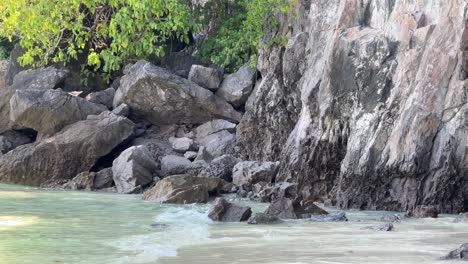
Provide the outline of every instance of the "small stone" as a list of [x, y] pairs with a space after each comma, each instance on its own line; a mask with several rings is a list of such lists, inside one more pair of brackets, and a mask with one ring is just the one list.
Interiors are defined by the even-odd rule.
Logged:
[[197, 158], [198, 153], [193, 151], [187, 151], [184, 155], [184, 157], [192, 161], [195, 160], [196, 156]]

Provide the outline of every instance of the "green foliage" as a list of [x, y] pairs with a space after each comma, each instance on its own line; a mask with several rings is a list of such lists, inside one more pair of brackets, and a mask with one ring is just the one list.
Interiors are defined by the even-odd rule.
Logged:
[[160, 56], [164, 54], [167, 40], [171, 38], [188, 41], [187, 34], [190, 28], [190, 12], [184, 0], [32, 0], [1, 0], [0, 5], [0, 36], [9, 39], [19, 38], [21, 46], [27, 51], [18, 61], [23, 65], [32, 65], [38, 67], [53, 63], [66, 63], [84, 57], [88, 70], [110, 73], [117, 70], [130, 61], [145, 58], [151, 55]]
[[[283, 43], [283, 39], [281, 35], [276, 34], [278, 24], [275, 15], [290, 12], [297, 2], [297, 0], [211, 0], [199, 13], [203, 25], [212, 27], [209, 38], [205, 42], [199, 51], [198, 56], [204, 59], [208, 59], [214, 63], [233, 71], [250, 60], [252, 68], [256, 66], [257, 53], [260, 47]], [[268, 39], [266, 34], [269, 34]]]

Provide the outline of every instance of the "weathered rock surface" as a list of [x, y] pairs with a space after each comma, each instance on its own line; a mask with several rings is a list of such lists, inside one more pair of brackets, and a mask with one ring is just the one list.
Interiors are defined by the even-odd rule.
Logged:
[[186, 173], [188, 169], [191, 165], [191, 161], [184, 157], [173, 155], [169, 155], [164, 157], [161, 159], [161, 173], [160, 171], [161, 176], [166, 176], [173, 175], [182, 174]]
[[240, 160], [230, 155], [224, 155], [215, 159], [198, 174], [198, 176], [205, 177], [211, 177], [220, 178], [228, 182], [232, 182], [232, 172], [235, 165], [240, 162]]
[[10, 119], [10, 100], [17, 90], [45, 90], [57, 88], [58, 85], [63, 82], [68, 74], [68, 72], [51, 67], [29, 71], [24, 71], [17, 74], [14, 78], [11, 85], [0, 90], [0, 117], [0, 132], [10, 129], [12, 126]]
[[222, 155], [229, 154], [233, 154], [236, 141], [236, 137], [234, 133], [236, 130], [236, 125], [233, 123], [222, 119], [218, 119], [207, 122], [196, 128], [195, 133], [196, 138], [198, 143], [205, 148], [208, 153], [215, 157], [218, 157]]
[[273, 201], [265, 212], [266, 214], [279, 217], [281, 219], [299, 219], [308, 218], [314, 215], [327, 215], [328, 213], [324, 210], [317, 206], [311, 201], [306, 201], [300, 202], [292, 199], [284, 198], [280, 198], [279, 200]]
[[468, 260], [468, 243], [462, 244], [459, 248], [452, 251], [444, 257], [441, 259], [448, 260], [459, 259], [464, 260]]
[[255, 216], [251, 217], [248, 221], [248, 224], [276, 224], [281, 222], [281, 221], [278, 217], [269, 215], [264, 213], [256, 213]]
[[109, 88], [103, 91], [91, 93], [86, 96], [86, 100], [93, 103], [97, 104], [101, 104], [107, 107], [108, 109], [112, 109], [114, 97], [116, 92], [114, 88]]
[[145, 146], [133, 146], [122, 152], [118, 158], [114, 160], [112, 168], [114, 182], [118, 193], [134, 193], [136, 189], [140, 189], [151, 183], [156, 175], [156, 170], [158, 169], [158, 165], [152, 158], [148, 150]]
[[209, 192], [216, 192], [222, 188], [223, 183], [221, 179], [217, 178], [196, 177], [188, 175], [176, 175], [174, 176], [167, 177], [157, 182], [155, 186], [144, 193], [144, 200], [145, 200], [157, 203], [174, 203], [178, 204], [191, 203], [207, 203], [209, 196]]
[[116, 116], [107, 111], [97, 116], [89, 116], [87, 120], [80, 121], [74, 124], [69, 126], [54, 136], [38, 142], [18, 147], [4, 155], [0, 159], [0, 182], [11, 183], [34, 186], [39, 186], [44, 183], [62, 180], [67, 180], [71, 179], [81, 172], [88, 171], [94, 166], [98, 159], [108, 154], [117, 146], [132, 136], [134, 128], [134, 124], [129, 120], [125, 118]]
[[195, 140], [185, 137], [181, 138], [171, 138], [170, 141], [172, 145], [173, 150], [180, 153], [184, 153], [188, 151], [193, 151], [198, 150], [198, 145], [193, 141]]
[[43, 134], [51, 135], [56, 133], [66, 126], [81, 120], [85, 120], [88, 115], [96, 115], [108, 109], [101, 105], [95, 104], [81, 98], [73, 96], [60, 90], [17, 90], [10, 100], [10, 119], [15, 127], [20, 127], [31, 128]]
[[315, 222], [344, 222], [348, 221], [345, 212], [341, 211], [333, 214], [325, 215], [312, 216], [309, 220]]
[[0, 61], [0, 90], [1, 90], [6, 87], [5, 86], [6, 76], [8, 68], [8, 61]]
[[219, 88], [220, 85], [223, 80], [223, 74], [220, 70], [199, 65], [192, 65], [189, 75], [188, 79], [193, 82], [205, 88], [210, 90], [215, 91]]
[[175, 123], [198, 124], [214, 119], [219, 118], [227, 119], [236, 122], [240, 120], [241, 114], [221, 98], [215, 95], [210, 91], [201, 87], [196, 84], [171, 73], [164, 69], [153, 65], [144, 61], [140, 61], [129, 68], [126, 75], [122, 77], [119, 88], [114, 99], [114, 108], [123, 103], [125, 103], [130, 106], [132, 113], [142, 117], [156, 124], [171, 124]]
[[222, 83], [216, 94], [223, 98], [234, 106], [239, 107], [245, 104], [253, 89], [255, 78], [256, 72], [253, 68], [252, 70], [249, 65], [245, 65], [239, 69], [236, 73], [231, 74], [227, 76]]
[[276, 176], [279, 165], [279, 162], [266, 162], [248, 161], [244, 161], [236, 164], [234, 167], [232, 172], [233, 176], [233, 183], [238, 186], [245, 184], [254, 184], [260, 182], [265, 182], [269, 183], [273, 181]]
[[421, 218], [437, 218], [439, 213], [439, 211], [433, 206], [417, 206], [417, 207], [407, 212], [406, 216], [410, 217]]
[[112, 186], [114, 183], [113, 177], [113, 173], [112, 168], [106, 168], [96, 173], [94, 183], [95, 188], [98, 189], [102, 189], [112, 187]]
[[16, 131], [12, 130], [10, 130], [2, 133], [0, 133], [0, 156], [14, 149], [19, 146], [34, 142], [33, 141], [33, 138], [29, 135]]
[[216, 198], [208, 213], [208, 217], [214, 221], [229, 222], [238, 222], [247, 221], [250, 217], [252, 213], [251, 208], [242, 206], [236, 205], [227, 201], [223, 198]]
[[213, 160], [213, 156], [208, 152], [204, 146], [200, 146], [199, 149], [199, 150], [195, 159], [195, 161], [204, 161], [209, 163], [210, 162]]
[[467, 4], [465, 0], [443, 1], [396, 0], [383, 4], [379, 1], [311, 1], [301, 0], [301, 16], [281, 18], [280, 24], [284, 33], [292, 38], [285, 49], [271, 48], [261, 52], [258, 67], [263, 79], [251, 98], [242, 121], [238, 127], [238, 144], [242, 160], [280, 160], [281, 164], [278, 181], [299, 182], [297, 193], [306, 199], [330, 199], [340, 208], [377, 209], [404, 211], [419, 205], [434, 205], [443, 213], [466, 211], [468, 192], [468, 140], [467, 119], [468, 113], [466, 75], [462, 67], [466, 61], [462, 53], [468, 45], [464, 38]]
[[70, 181], [63, 185], [63, 188], [73, 190], [84, 190], [91, 191], [95, 189], [94, 183], [95, 181], [96, 173], [94, 172], [83, 172], [81, 173], [80, 173]]

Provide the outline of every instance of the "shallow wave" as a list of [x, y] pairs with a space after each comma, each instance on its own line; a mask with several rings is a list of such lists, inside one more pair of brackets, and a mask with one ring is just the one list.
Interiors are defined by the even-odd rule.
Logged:
[[209, 240], [209, 226], [212, 222], [207, 216], [207, 210], [204, 206], [190, 205], [173, 207], [167, 205], [155, 218], [155, 225], [159, 228], [155, 228], [153, 232], [147, 234], [125, 237], [111, 245], [122, 251], [128, 252], [127, 255], [116, 260], [112, 260], [110, 263], [124, 264], [125, 263], [136, 263], [140, 264], [149, 263], [153, 263], [161, 257], [177, 256], [177, 250], [182, 247], [194, 244], [200, 244]]

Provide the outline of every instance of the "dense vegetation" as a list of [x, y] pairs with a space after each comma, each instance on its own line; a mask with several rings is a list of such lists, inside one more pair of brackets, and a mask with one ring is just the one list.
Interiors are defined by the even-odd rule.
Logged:
[[256, 53], [265, 34], [265, 25], [274, 25], [274, 13], [287, 11], [291, 0], [212, 0], [202, 7], [193, 6], [189, 0], [14, 0], [2, 0], [0, 4], [0, 36], [11, 41], [18, 40], [26, 52], [18, 61], [23, 65], [31, 65], [38, 67], [53, 63], [67, 63], [71, 61], [83, 61], [83, 71], [110, 73], [118, 70], [126, 63], [151, 56], [159, 57], [165, 54], [171, 41], [188, 42], [191, 31], [196, 33], [209, 27], [209, 36], [197, 53], [200, 57], [210, 60], [221, 66], [233, 69], [250, 60], [254, 62]]

